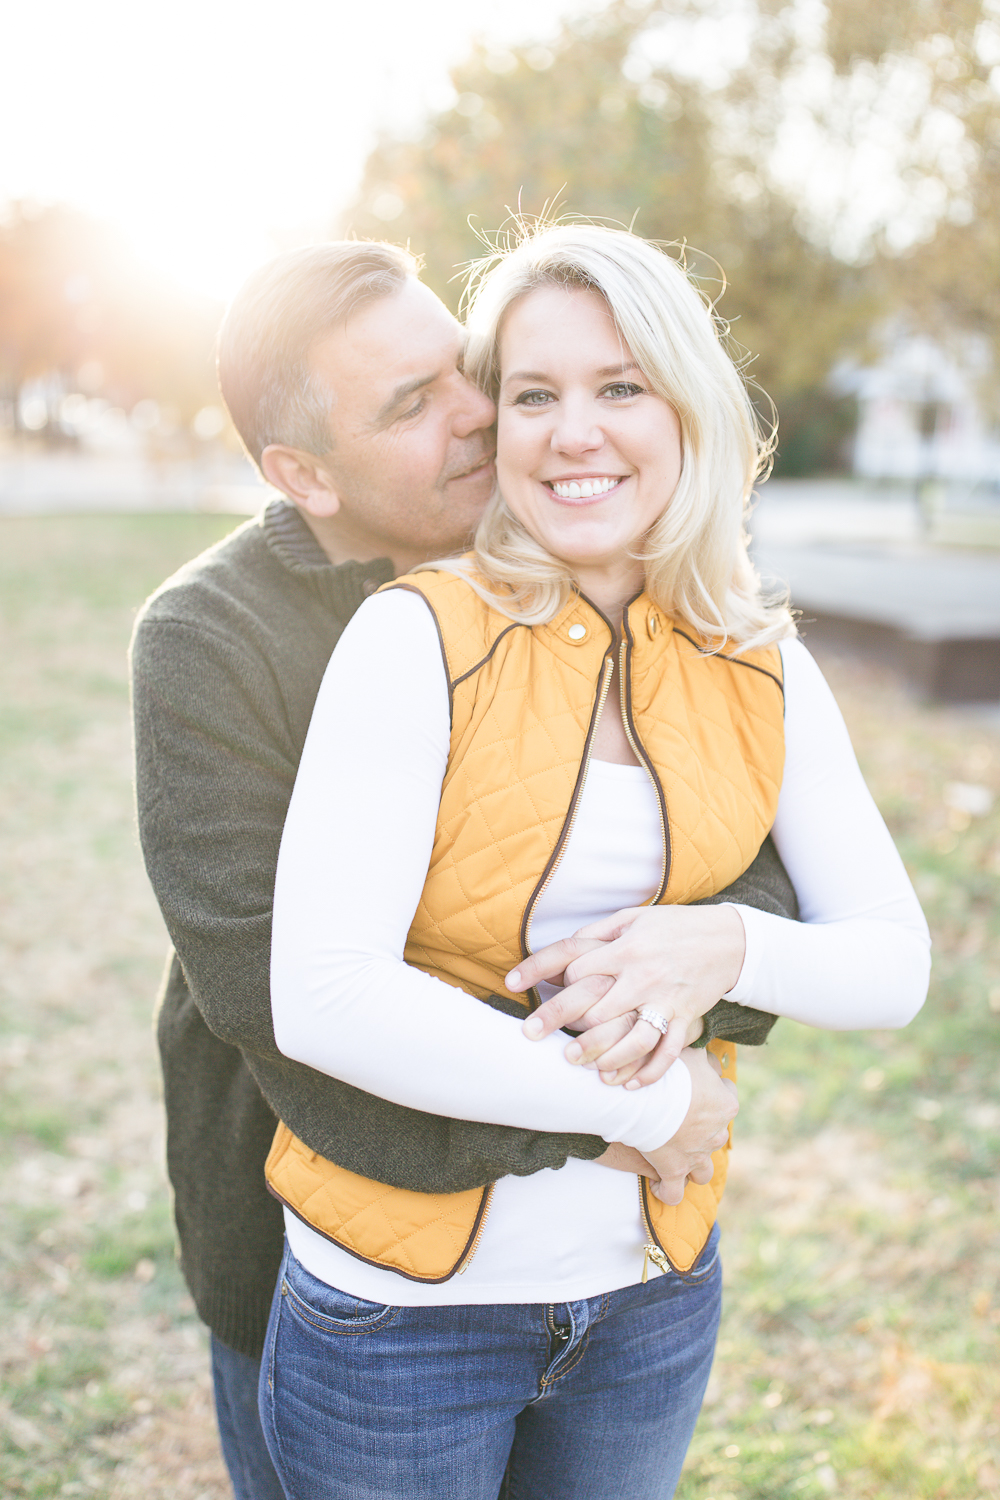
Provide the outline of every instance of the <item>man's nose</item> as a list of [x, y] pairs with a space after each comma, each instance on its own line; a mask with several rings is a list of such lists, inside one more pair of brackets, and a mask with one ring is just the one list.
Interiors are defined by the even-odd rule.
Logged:
[[482, 392], [470, 381], [463, 376], [461, 380], [462, 387], [461, 394], [453, 419], [453, 433], [459, 437], [466, 437], [479, 430], [490, 427], [496, 422], [496, 407], [491, 398]]

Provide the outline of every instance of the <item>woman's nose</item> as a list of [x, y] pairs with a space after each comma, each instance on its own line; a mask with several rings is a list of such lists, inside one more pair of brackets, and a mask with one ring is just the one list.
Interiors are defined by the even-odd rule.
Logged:
[[601, 448], [605, 440], [604, 434], [592, 411], [572, 403], [562, 402], [559, 407], [552, 435], [552, 446], [556, 451], [569, 455], [591, 453]]

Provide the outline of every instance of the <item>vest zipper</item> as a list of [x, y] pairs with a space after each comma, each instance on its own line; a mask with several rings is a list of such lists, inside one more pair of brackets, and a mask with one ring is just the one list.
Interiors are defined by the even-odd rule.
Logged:
[[637, 759], [647, 772], [656, 793], [661, 825], [663, 857], [660, 888], [647, 904], [653, 906], [661, 900], [665, 892], [669, 877], [671, 848], [665, 794], [647, 753], [641, 743], [632, 717], [629, 662], [631, 645], [626, 611], [623, 615], [623, 637], [620, 651], [619, 668], [619, 681], [622, 721], [626, 736]]
[[638, 1179], [640, 1216], [649, 1240], [644, 1247], [644, 1261], [641, 1281], [644, 1285], [648, 1281], [648, 1262], [652, 1261], [663, 1275], [670, 1272], [673, 1268], [653, 1229], [647, 1208], [646, 1193], [647, 1178], [639, 1174]]
[[[671, 845], [664, 790], [646, 752], [640, 741], [632, 715], [630, 666], [631, 636], [626, 606], [622, 621], [622, 639], [619, 662], [619, 680], [622, 720], [625, 733], [634, 754], [647, 771], [656, 793], [661, 823], [663, 858], [660, 889], [648, 904], [655, 905], [662, 899], [669, 879]], [[637, 1180], [641, 1221], [648, 1237], [644, 1250], [642, 1283], [647, 1283], [650, 1260], [663, 1275], [674, 1269], [656, 1235], [651, 1222], [647, 1201], [648, 1181], [644, 1175], [638, 1175]]]
[[[552, 857], [527, 904], [522, 922], [522, 950], [525, 957], [530, 953], [530, 927], [535, 906], [558, 868], [570, 836], [589, 766], [596, 729], [607, 697], [614, 668], [614, 656], [608, 655], [605, 659], [602, 679], [584, 750], [584, 755], [568, 814]], [[622, 619], [622, 640], [619, 663], [622, 720], [627, 739], [637, 759], [647, 771], [656, 792], [661, 822], [663, 858], [660, 888], [649, 904], [657, 904], [665, 891], [669, 876], [670, 858], [670, 840], [664, 791], [639, 738], [631, 714], [629, 663], [631, 640], [626, 605]], [[641, 1219], [649, 1240], [644, 1247], [643, 1283], [647, 1282], [650, 1259], [663, 1274], [673, 1269], [669, 1260], [652, 1227], [645, 1199], [646, 1178], [640, 1174], [637, 1178]], [[477, 1249], [483, 1224], [459, 1272], [463, 1272]]]
[[479, 1222], [472, 1242], [461, 1263], [453, 1274], [460, 1275], [464, 1274], [477, 1251], [482, 1238], [490, 1208], [495, 1187], [495, 1183], [490, 1183], [487, 1188], [480, 1212]]
[[555, 848], [541, 879], [529, 899], [522, 922], [522, 942], [523, 956], [527, 957], [530, 952], [530, 928], [535, 907], [557, 870], [567, 846], [588, 772], [596, 729], [607, 698], [614, 669], [614, 658], [609, 654], [604, 661], [603, 673], [584, 749], [584, 753], [568, 813]]

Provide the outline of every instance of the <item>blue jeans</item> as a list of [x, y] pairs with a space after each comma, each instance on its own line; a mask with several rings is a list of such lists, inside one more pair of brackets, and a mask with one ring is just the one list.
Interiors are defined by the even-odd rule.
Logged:
[[284, 1492], [270, 1459], [261, 1426], [257, 1396], [260, 1372], [260, 1361], [234, 1351], [213, 1336], [211, 1340], [211, 1361], [216, 1411], [222, 1451], [237, 1500], [285, 1500]]
[[261, 1372], [261, 1415], [267, 1443], [290, 1500], [526, 1500], [667, 1500], [673, 1496], [710, 1372], [721, 1305], [721, 1278], [716, 1229], [690, 1277], [669, 1275], [590, 1299], [563, 1304], [465, 1305], [421, 1308], [388, 1306], [363, 1301], [326, 1285], [304, 1269], [286, 1248], [271, 1314]]

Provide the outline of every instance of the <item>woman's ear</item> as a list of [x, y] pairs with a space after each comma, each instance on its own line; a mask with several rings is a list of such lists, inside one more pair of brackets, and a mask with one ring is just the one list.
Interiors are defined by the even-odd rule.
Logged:
[[340, 503], [336, 482], [325, 460], [315, 455], [280, 444], [271, 444], [261, 454], [260, 467], [268, 482], [311, 515], [320, 518], [330, 518], [339, 511]]

